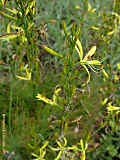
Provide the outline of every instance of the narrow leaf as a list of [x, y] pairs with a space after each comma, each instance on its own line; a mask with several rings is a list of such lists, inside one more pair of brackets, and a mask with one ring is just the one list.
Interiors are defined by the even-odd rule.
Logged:
[[62, 21], [62, 27], [64, 31], [66, 38], [67, 38], [69, 34], [68, 34], [66, 25], [65, 21]]
[[51, 49], [44, 45], [41, 45], [41, 47], [47, 51], [49, 53], [55, 56], [57, 56], [61, 58], [62, 58], [64, 57], [60, 54]]
[[4, 9], [15, 15], [17, 15], [17, 13], [18, 11], [14, 9], [13, 10], [9, 8], [6, 8]]
[[[35, 2], [36, 1], [32, 1], [27, 8], [26, 11], [25, 15], [26, 15], [31, 11], [32, 7], [34, 11], [36, 10], [34, 10]], [[34, 14], [35, 12], [32, 13]]]
[[15, 20], [16, 22], [17, 18], [11, 16], [1, 11], [0, 10], [0, 15], [1, 15], [9, 19], [14, 20]]

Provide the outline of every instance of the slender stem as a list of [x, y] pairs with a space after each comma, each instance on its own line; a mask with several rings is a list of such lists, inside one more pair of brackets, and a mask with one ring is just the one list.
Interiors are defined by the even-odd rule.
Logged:
[[3, 154], [5, 154], [5, 138], [6, 134], [5, 123], [5, 114], [2, 114], [3, 118], [2, 123], [2, 146]]
[[10, 97], [9, 110], [9, 118], [8, 119], [9, 123], [8, 121], [9, 126], [9, 130], [11, 134], [12, 132], [12, 123], [11, 125], [12, 118], [11, 120], [12, 114], [12, 106], [13, 96], [12, 98], [13, 94], [13, 86], [12, 82], [13, 84], [12, 79], [12, 72], [11, 74], [11, 78], [10, 82], [11, 80], [10, 85]]

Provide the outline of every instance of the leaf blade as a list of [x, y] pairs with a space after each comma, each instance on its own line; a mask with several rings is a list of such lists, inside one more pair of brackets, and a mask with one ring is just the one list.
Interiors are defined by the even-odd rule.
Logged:
[[63, 58], [63, 56], [59, 53], [58, 53], [44, 45], [41, 45], [43, 49], [47, 51], [49, 53], [55, 56], [57, 56], [61, 58]]
[[15, 20], [16, 22], [17, 18], [11, 16], [1, 11], [0, 10], [0, 15], [12, 20]]

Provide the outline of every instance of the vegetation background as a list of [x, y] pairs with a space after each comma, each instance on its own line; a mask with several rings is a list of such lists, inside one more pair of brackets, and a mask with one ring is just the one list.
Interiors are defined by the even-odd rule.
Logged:
[[[35, 159], [44, 160], [42, 159], [51, 160], [55, 159], [66, 160], [86, 160], [119, 160], [120, 158], [120, 103], [120, 13], [120, 0], [78, 0], [74, 1], [70, 0], [53, 1], [45, 0], [30, 0], [20, 1], [22, 0], [7, 1], [1, 0], [0, 9], [0, 118], [1, 122], [0, 133], [0, 158], [4, 160], [30, 160]], [[97, 66], [87, 65], [87, 70], [79, 63], [80, 57], [75, 49], [78, 38], [83, 50], [84, 58], [92, 47], [96, 45], [96, 51], [87, 59], [94, 60], [98, 60], [102, 66]], [[58, 106], [52, 104], [55, 96]], [[36, 97], [39, 93], [44, 97]], [[90, 82], [86, 83], [89, 77], [90, 75]]]

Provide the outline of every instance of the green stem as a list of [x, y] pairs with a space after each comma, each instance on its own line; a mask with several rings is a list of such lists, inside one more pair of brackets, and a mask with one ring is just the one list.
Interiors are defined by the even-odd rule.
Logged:
[[11, 74], [11, 78], [10, 82], [11, 80], [10, 85], [10, 97], [9, 110], [9, 119], [8, 117], [9, 123], [8, 121], [9, 126], [10, 134], [12, 133], [12, 108], [13, 94], [13, 86], [12, 82], [13, 84], [12, 80], [12, 76]]

